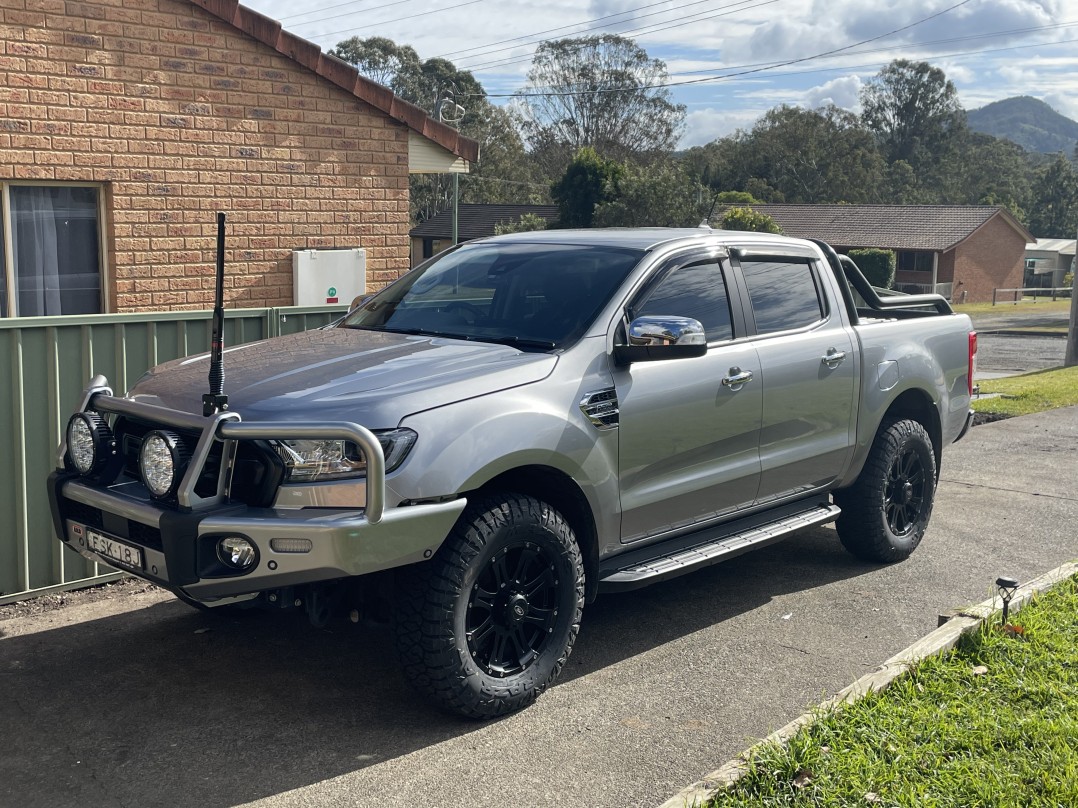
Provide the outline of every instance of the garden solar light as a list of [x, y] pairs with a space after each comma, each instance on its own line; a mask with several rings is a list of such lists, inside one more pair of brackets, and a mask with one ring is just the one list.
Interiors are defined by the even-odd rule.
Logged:
[[1019, 585], [1018, 581], [1012, 578], [1006, 577], [1001, 577], [996, 580], [996, 585], [998, 588], [998, 593], [1003, 602], [1002, 617], [1002, 623], [1005, 627], [1008, 622], [1008, 616], [1009, 604], [1015, 593]]

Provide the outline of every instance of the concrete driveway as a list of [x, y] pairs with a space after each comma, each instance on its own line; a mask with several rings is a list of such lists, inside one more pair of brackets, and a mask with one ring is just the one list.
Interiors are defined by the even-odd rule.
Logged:
[[201, 614], [152, 593], [0, 623], [0, 717], [5, 751], [0, 758], [0, 806], [201, 806], [616, 806], [652, 806], [932, 629], [939, 613], [989, 596], [995, 577], [1007, 573], [1024, 581], [1078, 555], [1074, 526], [1078, 523], [1078, 407], [977, 427], [946, 455], [932, 527], [921, 548], [905, 563], [884, 567], [858, 563], [842, 551], [831, 528], [804, 532], [787, 542], [637, 593], [605, 597], [587, 609], [578, 644], [561, 682], [525, 712], [491, 724], [464, 722], [433, 711], [413, 696], [398, 677], [387, 633], [345, 623], [319, 632], [300, 621], [260, 614], [228, 618]]

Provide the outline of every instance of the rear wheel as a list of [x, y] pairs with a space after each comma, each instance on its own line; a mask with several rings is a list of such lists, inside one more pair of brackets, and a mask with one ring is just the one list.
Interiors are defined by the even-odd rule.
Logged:
[[844, 547], [855, 556], [869, 561], [894, 562], [907, 558], [920, 543], [929, 522], [933, 506], [936, 477], [935, 456], [930, 438], [921, 423], [906, 419], [889, 419], [882, 424], [860, 476], [852, 487], [835, 493], [835, 501], [843, 510], [835, 525]]
[[558, 677], [578, 633], [584, 598], [584, 569], [573, 531], [563, 517], [548, 504], [528, 496], [510, 494], [479, 499], [470, 504], [432, 561], [401, 570], [396, 614], [398, 650], [407, 676], [418, 690], [450, 710], [472, 718], [487, 719], [525, 707]]

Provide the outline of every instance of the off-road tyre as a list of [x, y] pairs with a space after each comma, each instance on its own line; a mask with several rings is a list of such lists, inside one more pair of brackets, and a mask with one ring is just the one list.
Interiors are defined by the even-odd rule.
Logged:
[[932, 512], [936, 480], [936, 462], [931, 440], [921, 423], [906, 419], [888, 419], [881, 424], [862, 472], [854, 485], [834, 494], [835, 502], [843, 511], [835, 524], [842, 544], [854, 556], [869, 561], [888, 563], [904, 560], [916, 549], [924, 535]]
[[518, 494], [500, 494], [471, 500], [449, 536], [431, 560], [399, 570], [395, 619], [396, 645], [406, 677], [419, 692], [448, 710], [473, 719], [489, 719], [521, 709], [534, 701], [558, 676], [566, 662], [578, 634], [584, 599], [584, 570], [580, 551], [571, 527], [557, 510], [536, 498]]

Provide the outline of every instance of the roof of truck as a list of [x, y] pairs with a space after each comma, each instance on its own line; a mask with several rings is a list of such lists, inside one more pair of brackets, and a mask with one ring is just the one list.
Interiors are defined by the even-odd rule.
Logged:
[[740, 246], [749, 246], [755, 244], [773, 244], [783, 242], [805, 244], [803, 240], [765, 233], [717, 230], [708, 227], [686, 228], [654, 228], [557, 229], [510, 234], [467, 242], [473, 244], [489, 243], [495, 238], [500, 242], [622, 247], [642, 250], [646, 250], [680, 241], [736, 242]]

